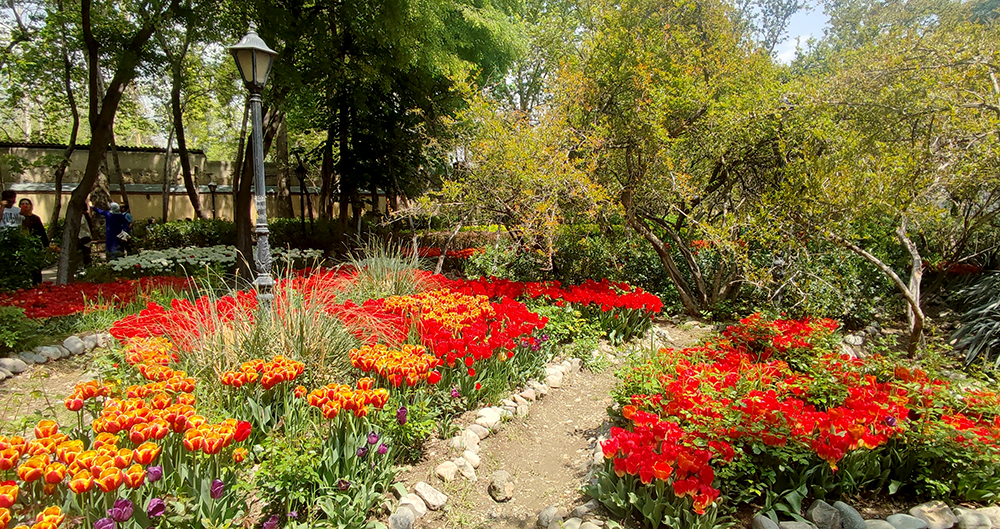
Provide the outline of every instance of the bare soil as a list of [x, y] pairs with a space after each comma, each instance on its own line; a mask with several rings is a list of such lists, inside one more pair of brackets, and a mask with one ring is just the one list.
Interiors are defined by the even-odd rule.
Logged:
[[96, 349], [91, 352], [38, 365], [29, 365], [26, 371], [0, 383], [0, 435], [22, 435], [26, 437], [33, 435], [33, 428], [37, 421], [43, 418], [53, 419], [64, 425], [72, 425], [76, 423], [76, 414], [67, 410], [63, 403], [64, 398], [72, 393], [76, 384], [85, 380], [89, 380], [88, 375], [94, 362], [106, 349]]

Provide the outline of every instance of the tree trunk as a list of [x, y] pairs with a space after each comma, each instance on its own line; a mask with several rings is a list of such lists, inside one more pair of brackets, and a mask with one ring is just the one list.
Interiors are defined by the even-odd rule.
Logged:
[[438, 258], [434, 273], [439, 274], [442, 272], [444, 263], [449, 249], [452, 242], [459, 232], [468, 216], [467, 212], [456, 225], [447, 239], [441, 247], [441, 253]]
[[170, 192], [170, 188], [172, 184], [172, 152], [175, 130], [172, 126], [168, 138], [168, 142], [165, 155], [164, 167], [162, 181], [162, 223], [168, 222], [169, 212]]
[[918, 248], [907, 235], [907, 219], [905, 215], [901, 219], [900, 226], [895, 230], [898, 239], [911, 256], [911, 271], [908, 286], [910, 295], [908, 299], [913, 299], [916, 303], [908, 303], [907, 315], [909, 331], [908, 355], [911, 357], [915, 354], [920, 341], [925, 320], [925, 316], [920, 305], [921, 295], [921, 284], [923, 271], [922, 266], [922, 260]]
[[246, 162], [246, 149], [247, 127], [249, 111], [249, 98], [246, 98], [236, 160], [233, 167], [232, 184], [234, 211], [234, 219], [237, 229], [237, 277], [243, 277], [252, 278], [254, 274], [254, 267], [252, 257], [252, 242], [246, 228], [240, 228], [241, 218], [239, 212], [245, 211], [249, 212], [249, 202], [244, 205], [240, 203], [243, 199], [249, 200], [249, 194], [243, 192], [244, 180], [244, 175], [249, 174], [243, 170]]
[[276, 151], [276, 156], [279, 165], [277, 183], [277, 196], [275, 216], [278, 218], [295, 218], [293, 203], [289, 185], [290, 175], [290, 167], [288, 147], [287, 127], [284, 119], [281, 119], [277, 130], [275, 143]]
[[[103, 98], [98, 97], [99, 58], [100, 46], [93, 33], [91, 18], [92, 0], [81, 0], [81, 27], [84, 39], [88, 69], [88, 87], [90, 96], [89, 115], [91, 137], [88, 161], [81, 182], [73, 192], [68, 205], [66, 226], [63, 233], [62, 248], [58, 263], [57, 284], [66, 284], [70, 277], [70, 255], [76, 248], [80, 226], [81, 216], [84, 210], [86, 197], [90, 194], [97, 179], [101, 164], [111, 138], [114, 119], [127, 84], [134, 79], [137, 67], [141, 61], [140, 53], [154, 32], [153, 22], [149, 22], [135, 33], [130, 41], [118, 55], [117, 69], [110, 85]], [[150, 21], [159, 20], [159, 17], [150, 17]], [[172, 3], [168, 10], [176, 8]]]
[[183, 59], [183, 55], [173, 66], [171, 93], [171, 107], [173, 119], [173, 129], [176, 133], [178, 153], [181, 165], [184, 184], [197, 219], [208, 219], [201, 205], [200, 196], [197, 186], [193, 179], [187, 147], [183, 122], [183, 115], [180, 97], [182, 77], [179, 61]]
[[[71, 82], [72, 72], [72, 67], [64, 37], [62, 41], [63, 75], [63, 84], [72, 118], [72, 123], [70, 137], [67, 147], [63, 154], [54, 171], [55, 187], [54, 205], [48, 230], [48, 237], [54, 242], [62, 207], [62, 187], [65, 174], [76, 146], [80, 122], [80, 116]], [[63, 9], [62, 2], [58, 2], [59, 10]], [[70, 251], [75, 251], [76, 245]]]
[[110, 143], [110, 150], [114, 167], [113, 169], [117, 182], [120, 188], [121, 205], [127, 208], [129, 207], [129, 198], [126, 189], [126, 185], [120, 163], [117, 148], [115, 136], [113, 130]]
[[321, 184], [319, 202], [320, 217], [325, 220], [332, 220], [333, 184], [333, 167], [334, 167], [332, 150], [333, 140], [333, 131], [332, 128], [328, 130], [326, 142], [323, 146], [323, 151], [321, 167]]
[[339, 153], [340, 157], [338, 170], [339, 174], [339, 223], [343, 234], [348, 233], [349, 207], [351, 196], [353, 191], [350, 158], [351, 158], [349, 142], [349, 108], [346, 94], [341, 94], [339, 105]]

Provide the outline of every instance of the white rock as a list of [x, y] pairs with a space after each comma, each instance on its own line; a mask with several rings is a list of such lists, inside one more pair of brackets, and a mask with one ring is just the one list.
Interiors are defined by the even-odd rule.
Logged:
[[426, 515], [428, 510], [423, 500], [416, 494], [408, 494], [400, 500], [399, 507], [401, 508], [405, 507], [409, 508], [414, 512], [415, 518], [419, 519]]
[[465, 459], [460, 457], [453, 461], [461, 474], [468, 480], [474, 482], [478, 481], [478, 478], [476, 474], [475, 470], [469, 462]]
[[475, 453], [471, 451], [467, 450], [463, 453], [462, 458], [464, 459], [475, 469], [479, 468], [481, 461], [479, 456]]
[[487, 428], [479, 424], [473, 423], [468, 426], [467, 430], [473, 433], [478, 436], [480, 440], [487, 438], [490, 434], [490, 430]]
[[582, 360], [579, 358], [573, 358], [570, 360], [571, 364], [571, 369], [570, 373], [575, 374], [579, 372], [581, 368], [582, 364]]
[[479, 416], [475, 422], [480, 425], [493, 431], [496, 431], [501, 421], [501, 414], [499, 409], [493, 408], [485, 408], [479, 411]]
[[415, 493], [424, 501], [427, 508], [435, 512], [445, 505], [448, 499], [447, 495], [435, 489], [430, 485], [420, 480], [416, 485], [414, 489]]
[[560, 388], [563, 383], [563, 374], [557, 370], [546, 376], [545, 383], [548, 387], [553, 388]]
[[530, 404], [529, 403], [526, 399], [519, 395], [513, 395], [513, 401], [517, 406]]
[[527, 388], [518, 395], [523, 398], [529, 402], [532, 402], [536, 400], [535, 390], [531, 388]]
[[526, 418], [529, 414], [529, 405], [519, 405], [516, 409], [516, 415], [520, 418]]
[[436, 466], [435, 473], [442, 481], [449, 482], [453, 481], [459, 471], [458, 465], [451, 461], [446, 461]]
[[508, 399], [502, 399], [500, 404], [504, 407], [516, 407], [517, 403], [512, 400]]
[[18, 358], [0, 358], [0, 367], [6, 369], [12, 373], [17, 374], [22, 372], [27, 369], [27, 364], [22, 360]]
[[81, 338], [81, 339], [85, 347], [85, 351], [90, 351], [96, 348], [98, 344], [98, 339], [96, 335], [88, 335]]
[[82, 339], [77, 336], [70, 336], [64, 340], [62, 344], [72, 355], [77, 355], [82, 353], [86, 351], [86, 345]]

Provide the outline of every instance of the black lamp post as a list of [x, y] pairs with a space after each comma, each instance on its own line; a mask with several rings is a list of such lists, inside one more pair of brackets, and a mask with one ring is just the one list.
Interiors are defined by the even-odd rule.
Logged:
[[300, 201], [300, 210], [302, 233], [305, 234], [305, 201], [306, 193], [305, 180], [307, 171], [300, 161], [295, 170], [295, 173], [299, 181]]
[[257, 293], [260, 308], [268, 310], [273, 297], [272, 290], [274, 282], [270, 274], [271, 268], [271, 259], [268, 238], [269, 233], [266, 209], [266, 191], [264, 173], [263, 156], [261, 95], [274, 59], [277, 53], [269, 48], [257, 34], [255, 24], [251, 23], [248, 33], [235, 45], [229, 48], [250, 95], [250, 104], [253, 128], [251, 141], [253, 154], [254, 190], [257, 213], [256, 225], [257, 245], [257, 277], [256, 281]]
[[216, 192], [218, 184], [211, 180], [207, 185], [210, 191], [211, 197], [213, 216], [213, 220], [217, 220], [216, 196]]

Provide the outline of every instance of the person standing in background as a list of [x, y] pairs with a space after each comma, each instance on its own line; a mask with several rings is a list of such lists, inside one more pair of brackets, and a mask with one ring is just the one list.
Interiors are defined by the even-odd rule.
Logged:
[[[20, 214], [23, 218], [22, 225], [22, 229], [27, 232], [30, 236], [34, 237], [39, 241], [40, 246], [43, 250], [49, 246], [49, 240], [43, 222], [37, 215], [33, 214], [33, 204], [31, 200], [23, 197], [19, 202], [20, 210]], [[42, 272], [40, 268], [31, 271], [32, 280], [34, 285], [39, 285], [42, 281]]]
[[120, 207], [116, 202], [111, 202], [107, 211], [92, 206], [91, 210], [105, 218], [105, 243], [107, 260], [114, 260], [122, 255], [122, 251], [121, 242], [130, 238], [130, 234], [126, 231], [127, 223], [126, 217], [121, 212]]
[[6, 229], [13, 228], [21, 228], [23, 220], [21, 216], [21, 212], [16, 203], [16, 193], [12, 190], [4, 190], [0, 195], [0, 210], [2, 210], [2, 220], [0, 220], [0, 228]]

